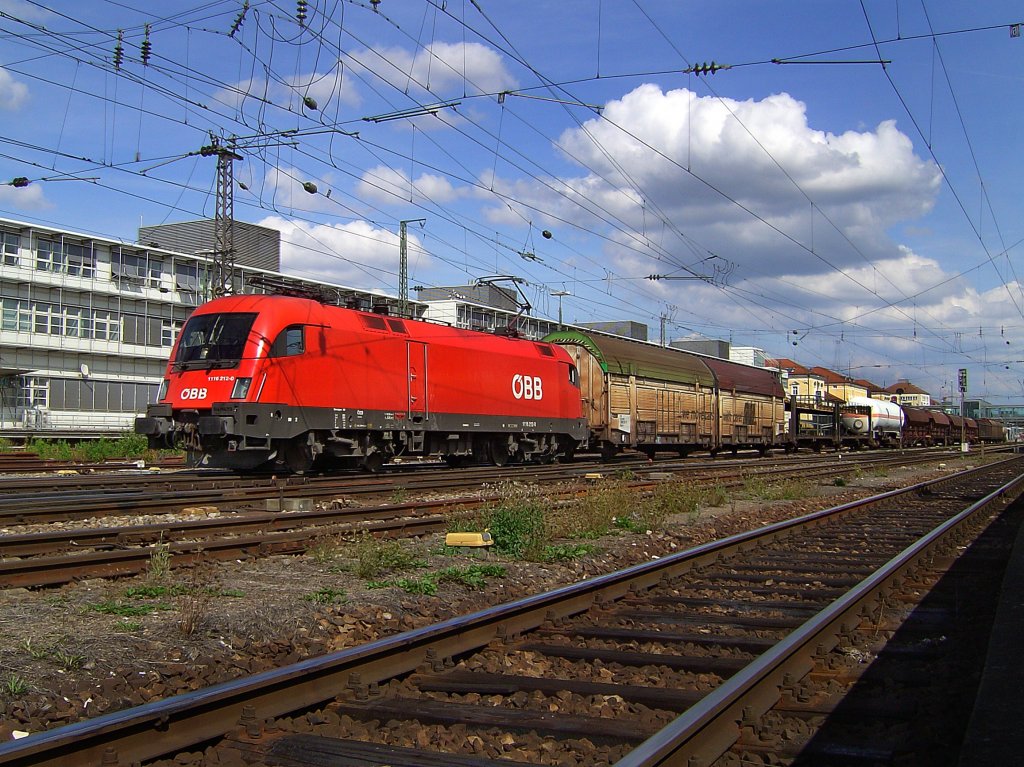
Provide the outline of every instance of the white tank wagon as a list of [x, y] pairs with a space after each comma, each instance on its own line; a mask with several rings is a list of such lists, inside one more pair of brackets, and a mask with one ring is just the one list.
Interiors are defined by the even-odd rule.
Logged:
[[904, 411], [898, 404], [882, 400], [864, 397], [854, 397], [845, 404], [857, 411], [842, 412], [841, 421], [843, 429], [848, 434], [867, 437], [882, 441], [899, 440], [901, 435], [905, 419]]

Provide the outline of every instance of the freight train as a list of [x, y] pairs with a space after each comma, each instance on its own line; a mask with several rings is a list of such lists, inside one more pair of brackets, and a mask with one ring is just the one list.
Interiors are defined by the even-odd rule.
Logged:
[[[153, 446], [184, 445], [195, 465], [246, 470], [283, 468], [295, 472], [356, 465], [374, 472], [395, 457], [433, 457], [454, 465], [469, 461], [495, 464], [568, 459], [578, 450], [597, 450], [607, 459], [627, 448], [646, 454], [758, 450], [762, 455], [775, 447], [803, 447], [793, 428], [804, 416], [787, 411], [787, 397], [776, 372], [677, 349], [574, 329], [559, 331], [537, 341], [341, 307], [312, 298], [288, 295], [247, 294], [219, 298], [196, 308], [177, 338], [156, 400], [134, 426]], [[919, 417], [874, 399], [837, 412], [826, 427], [836, 448], [848, 442], [939, 444], [938, 427], [922, 432]], [[959, 421], [945, 415], [947, 434], [959, 433]], [[810, 446], [820, 449], [826, 438], [818, 435]]]

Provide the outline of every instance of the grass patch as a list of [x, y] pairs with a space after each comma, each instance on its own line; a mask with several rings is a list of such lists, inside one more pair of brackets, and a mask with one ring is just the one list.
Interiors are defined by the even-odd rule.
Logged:
[[10, 674], [4, 679], [2, 688], [4, 694], [9, 697], [16, 697], [24, 694], [29, 691], [29, 686], [26, 680], [17, 674]]
[[338, 590], [327, 587], [323, 587], [312, 593], [303, 596], [303, 600], [322, 605], [338, 603], [346, 601], [347, 595], [344, 590]]
[[307, 548], [306, 554], [312, 558], [318, 565], [325, 566], [331, 565], [340, 555], [342, 548], [341, 542], [336, 537], [319, 537]]
[[471, 588], [483, 588], [488, 577], [504, 577], [507, 571], [505, 567], [498, 565], [488, 565], [472, 564], [465, 567], [453, 566], [415, 578], [403, 578], [381, 581], [374, 581], [367, 584], [369, 588], [397, 587], [408, 593], [424, 595], [435, 595], [443, 583], [456, 584]]
[[172, 556], [170, 550], [169, 544], [162, 541], [154, 544], [150, 557], [146, 574], [147, 579], [152, 583], [158, 583], [167, 579], [171, 570], [171, 562]]
[[172, 610], [172, 606], [166, 603], [144, 604], [127, 604], [121, 600], [108, 601], [88, 605], [87, 609], [93, 612], [110, 615], [115, 615], [123, 618], [142, 617], [157, 611]]
[[743, 494], [750, 498], [771, 501], [797, 500], [808, 497], [813, 494], [813, 486], [805, 479], [789, 479], [778, 482], [769, 482], [761, 477], [753, 476], [744, 480], [743, 487]]
[[375, 579], [388, 572], [399, 572], [411, 569], [426, 567], [428, 563], [418, 549], [401, 540], [392, 540], [378, 539], [368, 533], [364, 533], [353, 543], [356, 563], [354, 572], [358, 577], [369, 580]]

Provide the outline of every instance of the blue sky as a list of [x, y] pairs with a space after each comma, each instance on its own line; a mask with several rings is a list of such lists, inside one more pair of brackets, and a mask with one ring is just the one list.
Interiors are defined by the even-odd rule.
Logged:
[[[1024, 45], [1011, 26], [1024, 20], [1021, 4], [908, 1], [758, 2], [411, 0], [309, 0], [301, 24], [295, 1], [128, 2], [0, 0], [0, 179], [29, 178], [28, 186], [0, 185], [0, 215], [135, 241], [137, 227], [214, 215], [215, 161], [198, 153], [214, 137], [237, 142], [235, 217], [282, 229], [284, 271], [392, 294], [398, 291], [398, 221], [424, 218], [409, 228], [410, 285], [452, 286], [497, 273], [521, 278], [536, 315], [557, 317], [559, 291], [567, 321], [636, 320], [658, 340], [663, 317], [668, 336], [721, 338], [886, 385], [906, 377], [938, 396], [956, 394], [957, 369], [969, 369], [969, 394], [998, 403], [1024, 401], [1024, 323], [1021, 116]], [[728, 67], [704, 74], [691, 71], [711, 62]]]

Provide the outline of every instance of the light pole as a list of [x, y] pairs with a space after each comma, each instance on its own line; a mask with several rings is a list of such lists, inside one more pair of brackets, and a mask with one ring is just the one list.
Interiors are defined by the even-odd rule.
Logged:
[[551, 292], [550, 295], [558, 298], [558, 321], [559, 329], [561, 329], [563, 325], [562, 304], [562, 298], [572, 294], [568, 291], [560, 290]]

